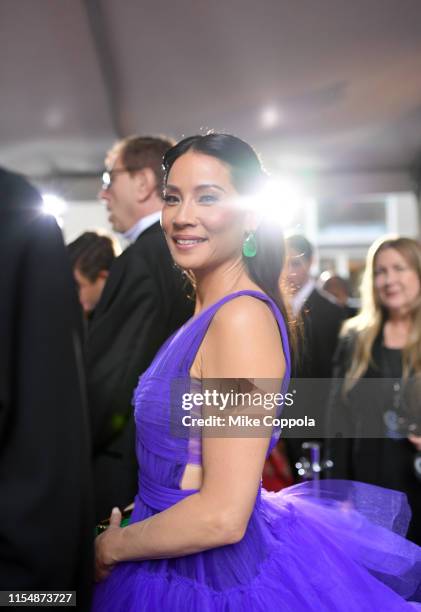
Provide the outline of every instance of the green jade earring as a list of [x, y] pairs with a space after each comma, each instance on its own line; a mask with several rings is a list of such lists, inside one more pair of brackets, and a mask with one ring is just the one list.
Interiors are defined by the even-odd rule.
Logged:
[[251, 258], [255, 257], [257, 253], [257, 244], [254, 232], [250, 231], [246, 237], [243, 242], [242, 250], [244, 257]]

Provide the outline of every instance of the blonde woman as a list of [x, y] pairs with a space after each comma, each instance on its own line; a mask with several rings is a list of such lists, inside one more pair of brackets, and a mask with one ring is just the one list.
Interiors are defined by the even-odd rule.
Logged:
[[416, 467], [417, 452], [421, 449], [421, 244], [415, 240], [403, 237], [387, 237], [378, 240], [369, 249], [362, 286], [362, 308], [358, 315], [344, 323], [336, 356], [333, 376], [335, 380], [329, 408], [331, 436], [340, 431], [348, 439], [330, 442], [330, 455], [334, 462], [332, 476], [358, 480], [402, 491], [407, 494], [412, 510], [412, 517], [408, 537], [421, 545], [421, 483]]

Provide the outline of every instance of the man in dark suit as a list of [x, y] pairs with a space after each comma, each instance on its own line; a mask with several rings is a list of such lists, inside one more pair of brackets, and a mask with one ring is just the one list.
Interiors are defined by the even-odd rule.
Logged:
[[42, 214], [40, 195], [23, 177], [0, 169], [0, 259], [2, 267], [0, 281], [0, 590], [76, 590], [78, 610], [88, 610], [93, 576], [93, 545], [94, 527], [88, 418], [82, 375], [81, 324], [76, 294], [62, 234], [53, 217]]
[[[313, 246], [303, 235], [293, 235], [286, 238], [287, 259], [286, 266], [286, 279], [292, 294], [292, 313], [302, 318], [303, 328], [302, 340], [299, 344], [299, 352], [294, 376], [298, 379], [319, 379], [319, 382], [298, 384], [303, 389], [295, 407], [303, 415], [315, 418], [320, 432], [324, 430], [324, 421], [329, 385], [327, 381], [332, 374], [332, 362], [338, 339], [339, 330], [346, 315], [345, 311], [328, 293], [318, 289], [310, 274], [313, 261]], [[286, 444], [292, 468], [302, 455], [301, 446], [305, 439], [289, 439]], [[291, 416], [297, 416], [291, 408]]]
[[104, 290], [90, 326], [88, 341], [88, 388], [93, 429], [94, 458], [94, 476], [97, 521], [107, 517], [113, 506], [123, 507], [132, 502], [137, 490], [137, 471], [134, 442], [135, 438], [132, 398], [139, 377], [145, 370], [164, 341], [193, 314], [193, 303], [187, 296], [186, 282], [173, 263], [159, 223], [162, 204], [162, 157], [173, 143], [161, 138], [131, 137], [116, 144], [108, 154], [100, 197], [105, 201], [113, 229], [123, 235], [131, 244], [114, 262]]

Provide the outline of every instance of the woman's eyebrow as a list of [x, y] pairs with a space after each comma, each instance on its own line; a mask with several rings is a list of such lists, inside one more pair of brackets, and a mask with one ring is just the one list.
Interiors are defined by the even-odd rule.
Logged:
[[173, 185], [167, 183], [164, 188], [164, 191], [170, 190], [173, 191], [180, 193], [180, 189], [177, 186]]
[[[222, 192], [222, 193], [226, 193], [225, 189], [219, 185], [215, 184], [201, 184], [194, 187], [194, 191], [197, 192], [203, 190], [209, 189], [210, 188], [218, 190]], [[170, 184], [168, 183], [165, 187], [165, 191], [170, 191], [174, 192], [181, 193], [181, 189], [175, 185]]]
[[193, 189], [196, 191], [212, 188], [220, 191], [224, 193], [226, 193], [225, 189], [220, 186], [221, 185], [213, 184], [202, 184], [197, 186]]

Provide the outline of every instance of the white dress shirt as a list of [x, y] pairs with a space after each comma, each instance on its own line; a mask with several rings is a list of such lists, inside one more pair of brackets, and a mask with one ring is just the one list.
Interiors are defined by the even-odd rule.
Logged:
[[306, 284], [301, 287], [292, 298], [291, 303], [292, 310], [294, 315], [296, 315], [299, 313], [305, 302], [314, 289], [315, 287], [315, 283], [314, 279], [309, 279]]
[[138, 221], [128, 230], [121, 235], [131, 244], [136, 241], [139, 236], [148, 228], [161, 219], [161, 211], [156, 211], [142, 218]]

